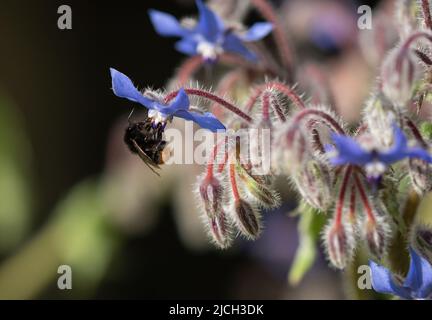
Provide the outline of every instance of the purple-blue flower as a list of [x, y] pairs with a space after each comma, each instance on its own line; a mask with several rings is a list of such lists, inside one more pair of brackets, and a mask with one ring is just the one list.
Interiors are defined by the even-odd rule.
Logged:
[[326, 146], [326, 151], [330, 157], [330, 163], [336, 166], [349, 164], [364, 166], [367, 172], [370, 177], [376, 178], [382, 175], [387, 167], [393, 163], [397, 162], [406, 158], [417, 158], [432, 163], [432, 157], [426, 150], [420, 147], [409, 147], [405, 135], [398, 126], [393, 125], [393, 131], [394, 143], [390, 148], [383, 150], [376, 148], [365, 148], [353, 138], [343, 135], [333, 133], [331, 137], [335, 146]]
[[144, 96], [133, 84], [131, 80], [124, 74], [110, 67], [110, 69], [112, 80], [112, 88], [115, 94], [119, 97], [127, 99], [140, 104], [148, 109], [148, 116], [153, 119], [155, 123], [163, 122], [162, 123], [166, 124], [166, 121], [172, 119], [172, 117], [177, 117], [196, 122], [198, 124], [203, 128], [210, 130], [214, 132], [218, 130], [225, 130], [225, 126], [211, 113], [202, 113], [191, 111], [189, 110], [190, 104], [188, 96], [184, 90], [180, 89], [174, 101], [167, 105], [162, 102], [152, 98]]
[[432, 265], [425, 259], [416, 253], [416, 251], [410, 248], [411, 261], [408, 273], [402, 284], [394, 278], [389, 270], [384, 267], [379, 265], [372, 261], [369, 262], [371, 273], [372, 286], [375, 291], [382, 293], [395, 295], [405, 299], [432, 299]]
[[233, 29], [226, 27], [221, 18], [212, 11], [200, 0], [195, 0], [199, 11], [199, 19], [195, 27], [189, 28], [182, 26], [178, 20], [173, 16], [169, 14], [155, 10], [149, 10], [149, 15], [152, 23], [156, 31], [159, 35], [168, 37], [170, 36], [182, 38], [175, 45], [177, 50], [187, 55], [202, 55], [205, 60], [210, 61], [215, 61], [220, 54], [224, 52], [229, 52], [238, 54], [253, 62], [257, 60], [257, 56], [244, 45], [245, 42], [251, 42], [260, 40], [271, 32], [273, 24], [265, 22], [256, 23], [243, 34], [236, 34]]

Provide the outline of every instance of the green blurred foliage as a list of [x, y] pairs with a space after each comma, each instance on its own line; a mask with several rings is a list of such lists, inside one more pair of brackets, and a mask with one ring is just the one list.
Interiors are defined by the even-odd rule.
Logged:
[[32, 206], [31, 185], [30, 165], [31, 161], [31, 149], [24, 131], [21, 119], [19, 113], [11, 101], [0, 93], [0, 253], [4, 253], [14, 248], [25, 237], [30, 225], [30, 215]]
[[309, 206], [303, 201], [299, 209], [300, 220], [298, 225], [298, 229], [300, 238], [300, 243], [297, 249], [294, 261], [291, 267], [288, 278], [291, 285], [297, 285], [303, 278], [305, 274], [309, 271], [316, 259], [317, 247], [319, 243], [320, 232], [324, 226], [327, 219], [325, 214]]

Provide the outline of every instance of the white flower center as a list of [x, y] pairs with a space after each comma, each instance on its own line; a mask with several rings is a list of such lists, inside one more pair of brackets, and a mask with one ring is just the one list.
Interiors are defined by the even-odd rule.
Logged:
[[374, 161], [365, 165], [365, 169], [367, 174], [367, 176], [374, 178], [378, 178], [383, 175], [387, 168], [385, 164], [379, 161]]
[[155, 124], [161, 123], [165, 123], [167, 121], [168, 117], [168, 116], [165, 115], [154, 109], [152, 109], [148, 111], [148, 117], [152, 119]]
[[202, 55], [204, 59], [209, 60], [216, 60], [219, 55], [223, 53], [223, 50], [221, 46], [213, 44], [209, 42], [205, 41], [201, 41], [200, 43], [199, 41], [197, 48], [197, 52]]

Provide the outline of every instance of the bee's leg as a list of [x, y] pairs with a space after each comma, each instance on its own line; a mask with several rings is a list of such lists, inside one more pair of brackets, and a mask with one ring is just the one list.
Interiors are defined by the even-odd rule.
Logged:
[[147, 166], [158, 176], [160, 176], [160, 175], [154, 168], [160, 169], [159, 165], [154, 163], [152, 159], [147, 155], [145, 153], [133, 139], [132, 142], [133, 144], [137, 150], [140, 157]]

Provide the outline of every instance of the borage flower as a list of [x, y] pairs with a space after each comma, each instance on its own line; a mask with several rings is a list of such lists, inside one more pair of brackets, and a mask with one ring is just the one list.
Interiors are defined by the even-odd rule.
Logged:
[[432, 265], [425, 259], [417, 254], [416, 251], [410, 248], [411, 261], [408, 273], [406, 278], [403, 282], [396, 279], [392, 275], [390, 271], [384, 267], [379, 265], [372, 261], [369, 263], [371, 270], [372, 286], [374, 290], [381, 293], [390, 294], [406, 299], [432, 299]]
[[185, 89], [180, 89], [174, 101], [170, 104], [166, 104], [154, 97], [148, 97], [144, 95], [136, 88], [128, 77], [122, 73], [112, 68], [110, 69], [112, 80], [112, 88], [115, 94], [119, 97], [127, 99], [140, 104], [148, 109], [148, 116], [152, 119], [154, 124], [162, 123], [164, 127], [168, 120], [172, 121], [172, 117], [176, 117], [195, 122], [203, 128], [210, 130], [214, 132], [218, 130], [225, 130], [225, 127], [211, 112], [201, 113], [194, 111], [190, 111], [190, 104], [188, 96], [184, 90]]
[[384, 173], [388, 166], [406, 158], [415, 158], [423, 160], [432, 164], [432, 158], [426, 150], [420, 147], [412, 147], [408, 146], [407, 140], [401, 129], [397, 126], [393, 124], [393, 146], [382, 150], [378, 147], [374, 146], [365, 146], [348, 136], [336, 134], [332, 134], [332, 139], [335, 145], [334, 147], [330, 145], [326, 146], [326, 151], [329, 156], [331, 163], [336, 166], [350, 164], [364, 167], [369, 178], [378, 179]]
[[212, 11], [200, 0], [195, 0], [199, 11], [199, 19], [195, 27], [189, 28], [182, 26], [180, 22], [173, 16], [169, 14], [155, 10], [149, 10], [150, 19], [157, 33], [163, 36], [181, 37], [181, 40], [177, 42], [175, 46], [177, 50], [187, 55], [202, 55], [205, 60], [213, 63], [222, 52], [229, 52], [238, 54], [249, 60], [256, 61], [257, 59], [256, 55], [245, 46], [243, 42], [252, 42], [260, 40], [270, 33], [272, 29], [272, 24], [264, 22], [256, 23], [248, 30], [243, 34], [234, 33], [233, 29], [225, 26], [221, 18]]

